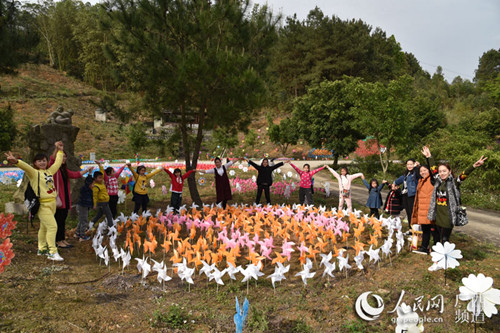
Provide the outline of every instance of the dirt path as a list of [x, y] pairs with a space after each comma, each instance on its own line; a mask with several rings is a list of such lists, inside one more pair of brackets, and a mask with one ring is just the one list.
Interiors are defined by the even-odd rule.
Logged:
[[[463, 232], [480, 240], [490, 242], [500, 247], [500, 213], [496, 212], [468, 208], [469, 224], [463, 227], [458, 227], [454, 229], [454, 232]], [[368, 195], [367, 190], [365, 187], [358, 185], [353, 185], [351, 190], [352, 196], [352, 200], [357, 203], [364, 205], [366, 202]], [[330, 182], [330, 188], [333, 193], [338, 187], [338, 183], [328, 171], [322, 171], [315, 175], [315, 184]], [[308, 161], [312, 168], [318, 167], [324, 164], [326, 161]], [[384, 200], [387, 193], [387, 187], [382, 192], [382, 196]], [[286, 171], [292, 170], [291, 166], [285, 165], [284, 167]], [[307, 162], [296, 162], [296, 165], [300, 167]]]

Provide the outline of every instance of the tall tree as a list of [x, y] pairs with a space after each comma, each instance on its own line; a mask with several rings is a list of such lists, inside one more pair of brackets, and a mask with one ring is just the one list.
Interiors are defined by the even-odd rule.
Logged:
[[333, 81], [325, 81], [319, 84], [311, 86], [305, 95], [297, 99], [294, 104], [293, 115], [293, 119], [297, 127], [297, 131], [301, 137], [314, 147], [323, 147], [334, 150], [334, 165], [337, 166], [338, 158], [346, 155], [354, 151], [357, 145], [357, 140], [364, 138], [357, 125], [358, 119], [356, 114], [353, 110], [355, 101], [353, 97], [353, 93], [357, 88], [362, 79], [356, 78], [345, 77], [341, 80]]
[[[128, 80], [131, 88], [143, 93], [145, 106], [157, 115], [167, 111], [171, 113], [171, 119], [176, 122], [180, 131], [187, 170], [196, 168], [204, 132], [208, 129], [224, 128], [228, 131], [245, 128], [249, 123], [252, 110], [261, 105], [266, 91], [261, 75], [267, 63], [269, 46], [273, 41], [274, 27], [278, 22], [265, 7], [250, 8], [249, 1], [226, 0], [213, 2], [198, 0], [111, 0], [105, 4], [109, 17], [108, 26], [115, 49], [110, 52], [120, 64], [120, 74]], [[201, 203], [194, 176], [187, 179], [193, 201]]]
[[279, 146], [281, 152], [283, 156], [286, 156], [286, 153], [289, 146], [297, 143], [298, 137], [296, 126], [293, 121], [289, 118], [282, 119], [279, 124], [274, 124], [272, 117], [269, 113], [268, 118], [268, 128], [269, 126], [268, 134], [270, 141]]
[[491, 49], [483, 54], [480, 58], [478, 67], [475, 73], [474, 81], [480, 86], [483, 86], [487, 82], [496, 79], [500, 73], [500, 50]]

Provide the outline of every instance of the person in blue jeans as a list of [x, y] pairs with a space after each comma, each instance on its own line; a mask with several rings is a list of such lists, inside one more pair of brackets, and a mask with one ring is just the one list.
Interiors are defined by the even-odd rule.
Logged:
[[382, 200], [381, 191], [385, 184], [387, 184], [387, 180], [383, 180], [382, 184], [379, 185], [378, 181], [376, 179], [372, 179], [369, 184], [366, 180], [364, 175], [362, 175], [362, 179], [364, 184], [367, 188], [369, 192], [369, 196], [366, 205], [370, 210], [370, 216], [374, 216], [378, 219], [380, 219], [379, 210], [382, 205]]
[[406, 162], [406, 172], [401, 176], [394, 181], [394, 185], [402, 185], [402, 199], [403, 207], [406, 212], [409, 225], [411, 225], [411, 219], [418, 182], [420, 178], [420, 164], [413, 159], [408, 159]]

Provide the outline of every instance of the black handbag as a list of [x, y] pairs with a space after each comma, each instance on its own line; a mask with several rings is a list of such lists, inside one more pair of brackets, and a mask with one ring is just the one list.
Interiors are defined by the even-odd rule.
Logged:
[[458, 190], [455, 186], [455, 196], [457, 203], [457, 208], [456, 215], [455, 226], [464, 226], [468, 224], [468, 218], [467, 214], [466, 207], [462, 206], [461, 203], [461, 197], [459, 200], [459, 195]]
[[25, 193], [25, 204], [27, 208], [28, 212], [28, 220], [32, 223], [34, 218], [38, 212], [40, 207], [40, 203], [39, 199], [40, 195], [40, 175], [38, 171], [38, 194], [36, 194], [31, 186], [29, 182]]

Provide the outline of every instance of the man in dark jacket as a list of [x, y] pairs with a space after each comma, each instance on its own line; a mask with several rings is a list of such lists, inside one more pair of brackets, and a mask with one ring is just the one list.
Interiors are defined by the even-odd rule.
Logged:
[[88, 219], [88, 215], [89, 211], [93, 208], [94, 204], [93, 199], [93, 192], [94, 178], [89, 174], [85, 180], [85, 183], [80, 190], [79, 200], [77, 206], [78, 216], [79, 220], [76, 232], [75, 237], [82, 241], [90, 240], [90, 237], [86, 235], [89, 223]]
[[267, 158], [264, 158], [260, 166], [248, 159], [248, 163], [255, 168], [258, 172], [257, 180], [256, 182], [258, 187], [257, 191], [256, 204], [259, 204], [263, 190], [266, 198], [267, 204], [271, 204], [270, 195], [270, 187], [273, 182], [272, 173], [277, 167], [283, 166], [283, 162], [278, 163], [272, 166], [269, 166], [269, 162]]

